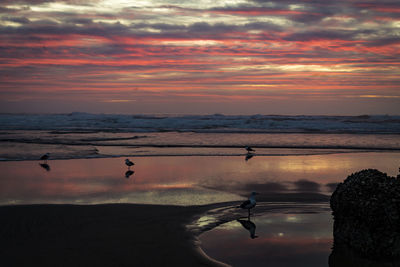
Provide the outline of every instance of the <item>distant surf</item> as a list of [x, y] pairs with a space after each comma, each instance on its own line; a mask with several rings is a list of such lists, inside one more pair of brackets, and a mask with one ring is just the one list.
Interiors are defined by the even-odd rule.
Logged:
[[273, 115], [224, 115], [220, 114], [208, 115], [133, 115], [95, 114], [74, 112], [69, 114], [0, 114], [0, 130], [51, 130], [65, 132], [79, 132], [77, 133], [96, 131], [141, 132], [159, 132], [172, 131], [195, 132], [224, 132], [233, 133], [237, 132], [246, 133], [312, 133], [316, 132], [331, 133], [400, 133], [400, 116], [379, 115], [345, 116], [295, 116]]
[[0, 160], [32, 160], [37, 159], [46, 152], [50, 152], [53, 159], [96, 158], [130, 156], [238, 156], [246, 154], [244, 146], [252, 146], [256, 151], [255, 156], [315, 155], [320, 154], [378, 151], [400, 151], [400, 116], [366, 116], [295, 116], [265, 115], [239, 116], [214, 114], [212, 115], [115, 115], [80, 113], [65, 114], [32, 115], [20, 114], [0, 114]]

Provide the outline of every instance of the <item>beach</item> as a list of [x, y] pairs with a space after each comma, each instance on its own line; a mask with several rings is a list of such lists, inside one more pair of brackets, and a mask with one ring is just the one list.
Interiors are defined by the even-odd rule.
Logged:
[[[0, 266], [223, 266], [223, 262], [233, 266], [247, 266], [247, 260], [258, 259], [257, 263], [262, 265], [261, 256], [271, 261], [274, 257], [277, 263], [273, 266], [327, 266], [332, 244], [331, 220], [328, 203], [330, 193], [346, 174], [364, 167], [372, 166], [396, 172], [397, 153], [372, 152], [368, 153], [346, 153], [315, 155], [256, 156], [246, 162], [242, 156], [140, 157], [132, 158], [134, 174], [129, 177], [125, 176], [124, 158], [109, 158], [54, 160], [48, 161], [49, 171], [43, 168], [38, 161], [0, 161], [1, 176], [0, 183]], [[237, 221], [247, 217], [247, 211], [235, 208], [255, 189], [261, 194], [257, 196], [258, 203], [251, 218], [252, 222], [257, 225], [257, 239], [251, 240], [248, 233]], [[236, 251], [241, 249], [242, 244], [256, 245], [258, 249], [249, 248], [240, 260], [230, 259], [239, 252], [229, 253], [229, 248]], [[290, 253], [297, 263], [290, 262], [282, 265], [282, 259], [275, 257], [283, 252]], [[218, 252], [230, 237], [234, 238], [227, 251]], [[308, 214], [317, 214], [311, 224]], [[279, 249], [279, 253], [265, 249], [270, 247]], [[234, 232], [222, 232], [227, 227]], [[304, 251], [297, 248], [313, 248]]]
[[[336, 186], [350, 174], [363, 169], [375, 168], [394, 176], [398, 173], [400, 143], [397, 117], [393, 118], [391, 127], [387, 127], [387, 116], [358, 117], [206, 116], [171, 117], [71, 114], [67, 115], [19, 115], [0, 115], [3, 125], [0, 134], [0, 266], [224, 266], [229, 265], [237, 267], [258, 266], [300, 267], [336, 266], [342, 262], [342, 253], [332, 254], [332, 220], [329, 199]], [[249, 217], [247, 210], [237, 208], [253, 191], [257, 192], [257, 204]], [[250, 153], [244, 148], [249, 145], [255, 150]], [[39, 160], [46, 153], [50, 153], [48, 159]], [[135, 164], [127, 167], [126, 159]]]
[[[261, 237], [266, 234], [261, 232], [260, 241], [267, 240], [270, 245], [260, 247], [260, 251], [253, 252], [253, 258], [240, 256], [238, 249], [245, 244], [249, 245], [254, 242], [253, 249], [262, 244], [248, 238], [238, 240], [234, 232], [223, 232], [231, 228], [239, 214], [243, 213], [240, 218], [245, 218], [243, 211], [235, 209], [238, 202], [221, 203], [198, 206], [150, 205], [134, 204], [117, 204], [77, 205], [61, 204], [0, 206], [0, 266], [158, 266], [204, 266], [227, 267], [232, 265], [214, 259], [203, 250], [199, 235], [207, 234], [202, 240], [208, 242], [207, 246], [219, 246], [210, 251], [217, 255], [224, 251], [228, 259], [239, 255], [233, 266], [246, 266], [255, 262], [257, 266], [263, 266], [267, 257], [271, 266], [369, 266], [373, 267], [388, 266], [397, 266], [398, 262], [377, 262], [364, 259], [347, 250], [331, 250], [332, 240], [323, 238], [309, 242], [319, 232], [322, 225], [320, 212], [327, 214], [329, 204], [325, 202], [296, 201], [298, 202], [281, 202], [262, 204], [257, 209], [257, 214], [252, 214], [252, 221], [258, 221], [266, 216], [272, 220], [277, 216], [291, 214], [291, 219], [313, 216], [317, 219], [310, 230], [308, 241], [294, 236], [286, 237], [292, 244]], [[288, 222], [277, 221], [281, 228], [291, 228]], [[208, 222], [201, 222], [201, 217], [210, 219]], [[316, 265], [316, 258], [321, 257], [320, 264]], [[272, 254], [270, 248], [274, 250]]]
[[[400, 183], [400, 1], [388, 0], [379, 1], [349, 0], [334, 1], [254, 0], [195, 1], [159, 0], [132, 1], [122, 0], [1, 0], [0, 6], [0, 267], [115, 267], [129, 266], [310, 267], [400, 267], [400, 185], [381, 177], [392, 176]], [[368, 173], [358, 178], [343, 197], [337, 193], [353, 174]], [[367, 245], [373, 240], [382, 245], [382, 249]], [[383, 257], [375, 262], [370, 257], [373, 253]], [[365, 184], [367, 178], [378, 182]]]
[[190, 207], [174, 206], [124, 204], [107, 204], [103, 205], [34, 205], [4, 206], [0, 207], [0, 227], [1, 231], [0, 240], [0, 266], [7, 266], [221, 266], [211, 259], [207, 258], [198, 247], [195, 236], [185, 229], [185, 225], [211, 207], [203, 206], [194, 206]]
[[[0, 184], [0, 259], [0, 266], [224, 266], [224, 262], [234, 266], [246, 266], [249, 256], [243, 257], [244, 264], [238, 265], [236, 260], [231, 262], [222, 255], [214, 254], [213, 250], [223, 248], [225, 243], [217, 240], [241, 235], [240, 239], [230, 242], [232, 249], [239, 249], [242, 244], [260, 245], [255, 255], [271, 258], [278, 254], [264, 249], [270, 247], [279, 247], [280, 253], [295, 253], [292, 258], [298, 257], [297, 266], [321, 266], [320, 262], [327, 266], [332, 244], [332, 233], [329, 200], [330, 193], [345, 174], [366, 166], [375, 166], [388, 169], [394, 174], [398, 153], [345, 153], [321, 155], [271, 156], [257, 156], [246, 162], [242, 156], [222, 157], [153, 157], [135, 158], [134, 174], [128, 178], [124, 174], [127, 168], [123, 166], [124, 158], [56, 160], [49, 161], [50, 171], [43, 169], [37, 161], [8, 161], [0, 162], [2, 173]], [[247, 217], [247, 211], [235, 208], [247, 197], [246, 193], [254, 189], [261, 193], [257, 197], [258, 202], [251, 219], [257, 226], [259, 238], [253, 240], [237, 221]], [[294, 266], [292, 262], [283, 265], [279, 258], [274, 266]], [[221, 232], [221, 227], [231, 229], [235, 232]], [[311, 265], [306, 265], [310, 259], [319, 259]], [[339, 168], [346, 161], [348, 170]], [[309, 223], [309, 214], [317, 216]], [[321, 218], [328, 218], [321, 224]], [[304, 251], [297, 248], [311, 248]], [[224, 252], [231, 256], [236, 253]]]
[[[199, 236], [220, 226], [234, 222], [238, 218], [245, 218], [247, 212], [236, 208], [240, 202], [227, 202], [196, 206], [125, 204], [74, 205], [66, 204], [12, 205], [0, 207], [0, 265], [5, 266], [208, 266], [225, 267], [230, 265], [212, 258], [203, 251]], [[252, 214], [253, 219], [257, 216], [267, 215], [272, 217], [276, 214], [291, 212], [300, 213], [318, 213], [327, 207], [326, 200], [317, 200], [312, 203], [308, 200], [297, 200], [297, 202], [283, 202], [287, 196], [281, 196], [277, 201], [258, 205], [257, 210], [257, 215]], [[240, 246], [240, 241], [235, 245]]]

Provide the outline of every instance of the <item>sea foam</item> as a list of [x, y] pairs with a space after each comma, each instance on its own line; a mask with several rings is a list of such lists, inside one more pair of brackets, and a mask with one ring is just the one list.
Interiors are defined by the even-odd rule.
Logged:
[[353, 133], [400, 133], [400, 116], [377, 115], [347, 116], [294, 116], [272, 115], [223, 115], [219, 114], [209, 115], [136, 115], [109, 114], [76, 113], [66, 114], [0, 114], [0, 130], [47, 130], [70, 131], [106, 131], [129, 132], [163, 132], [170, 131], [193, 132], [241, 132], [245, 133], [260, 132], [286, 133], [290, 132]]

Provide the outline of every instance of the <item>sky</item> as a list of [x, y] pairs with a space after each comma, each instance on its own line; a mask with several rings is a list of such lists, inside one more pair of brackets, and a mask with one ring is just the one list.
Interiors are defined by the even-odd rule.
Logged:
[[98, 113], [152, 113], [207, 114], [215, 113], [232, 114], [290, 114], [321, 115], [400, 114], [400, 1], [396, 0], [296, 0], [138, 0], [134, 1], [120, 0], [1, 0], [0, 5], [0, 113], [66, 113], [76, 111]]

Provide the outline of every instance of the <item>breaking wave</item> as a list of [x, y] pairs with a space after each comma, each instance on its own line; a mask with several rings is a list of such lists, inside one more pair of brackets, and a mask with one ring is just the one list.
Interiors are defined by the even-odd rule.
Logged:
[[50, 152], [53, 159], [61, 159], [130, 156], [245, 156], [244, 146], [250, 146], [256, 149], [256, 156], [293, 155], [308, 155], [338, 153], [376, 151], [400, 151], [400, 116], [290, 116], [268, 115], [239, 116], [211, 115], [170, 116], [164, 115], [113, 115], [79, 113], [63, 114], [34, 115], [12, 114], [0, 114], [0, 160], [25, 160], [36, 159], [46, 152]]
[[249, 116], [243, 115], [223, 115], [219, 114], [207, 115], [121, 115], [80, 113], [76, 112], [68, 114], [0, 114], [0, 129], [5, 130], [50, 130], [67, 133], [72, 132], [108, 131], [125, 132], [160, 132], [171, 131], [194, 132], [229, 132], [258, 133], [262, 132], [283, 133], [293, 132], [310, 133], [316, 132], [331, 133], [400, 133], [400, 116], [379, 115], [345, 116], [294, 116], [272, 115], [253, 115]]

